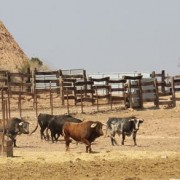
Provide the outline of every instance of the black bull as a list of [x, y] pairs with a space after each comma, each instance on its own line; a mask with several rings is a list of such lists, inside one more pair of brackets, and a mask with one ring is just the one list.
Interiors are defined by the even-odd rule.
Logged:
[[56, 143], [60, 135], [63, 135], [63, 127], [66, 122], [80, 123], [83, 121], [81, 120], [76, 118], [69, 115], [64, 115], [60, 116], [57, 116], [53, 117], [49, 123], [47, 130], [49, 129], [51, 133], [51, 139], [53, 143], [55, 139]]
[[16, 144], [16, 136], [22, 134], [29, 134], [29, 122], [26, 121], [22, 119], [17, 118], [13, 118], [9, 120], [8, 124], [5, 129], [5, 132], [4, 132], [6, 136], [7, 136], [11, 139], [13, 144], [14, 144], [14, 147], [18, 146]]
[[82, 122], [82, 121], [78, 119], [73, 117], [70, 115], [53, 115], [40, 113], [37, 118], [37, 124], [35, 128], [30, 134], [30, 135], [36, 131], [39, 125], [40, 127], [40, 133], [41, 139], [49, 140], [49, 136], [48, 131], [46, 131], [46, 136], [43, 131], [50, 129], [51, 133], [52, 142], [57, 141], [60, 135], [62, 135], [62, 128], [64, 124], [66, 121], [71, 122]]
[[117, 143], [115, 139], [115, 135], [118, 134], [120, 136], [122, 133], [122, 139], [121, 144], [124, 145], [125, 136], [128, 136], [133, 135], [134, 145], [137, 145], [136, 140], [137, 131], [139, 130], [139, 127], [142, 122], [143, 124], [143, 119], [137, 119], [136, 117], [132, 117], [122, 118], [114, 117], [116, 118], [109, 118], [107, 122], [107, 128], [106, 132], [107, 134], [107, 131], [110, 136], [112, 145], [117, 145]]
[[44, 114], [40, 113], [37, 118], [37, 124], [35, 128], [30, 134], [30, 135], [36, 131], [38, 127], [39, 124], [40, 128], [40, 131], [41, 141], [44, 137], [45, 141], [47, 138], [44, 133], [45, 130], [48, 126], [51, 119], [52, 118], [56, 115]]

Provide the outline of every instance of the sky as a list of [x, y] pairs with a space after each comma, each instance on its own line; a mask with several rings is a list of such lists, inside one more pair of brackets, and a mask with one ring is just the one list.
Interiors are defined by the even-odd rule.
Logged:
[[132, 72], [136, 71], [141, 72], [150, 72], [155, 71], [159, 73], [163, 70], [170, 75], [180, 75], [180, 67], [177, 65], [180, 64], [180, 0], [50, 0], [33, 0], [29, 1], [19, 0], [14, 1], [10, 0], [0, 0], [0, 19], [29, 58], [38, 57], [53, 70], [62, 69], [84, 69], [89, 73]]

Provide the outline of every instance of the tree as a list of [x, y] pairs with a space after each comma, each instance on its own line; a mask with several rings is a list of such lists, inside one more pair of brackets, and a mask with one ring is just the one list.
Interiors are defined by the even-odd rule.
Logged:
[[32, 62], [30, 63], [35, 63], [39, 66], [42, 66], [43, 64], [43, 63], [40, 59], [36, 57], [32, 57], [30, 61]]

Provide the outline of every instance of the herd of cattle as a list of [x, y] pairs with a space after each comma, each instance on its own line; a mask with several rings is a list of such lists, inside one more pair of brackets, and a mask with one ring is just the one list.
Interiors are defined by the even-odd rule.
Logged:
[[[47, 140], [47, 141], [51, 139], [52, 143], [57, 142], [59, 137], [63, 135], [65, 142], [67, 151], [69, 149], [69, 145], [73, 139], [77, 142], [83, 142], [86, 146], [86, 152], [92, 152], [91, 143], [97, 138], [103, 135], [103, 126], [107, 127], [106, 128], [105, 136], [109, 136], [111, 140], [112, 145], [118, 145], [114, 135], [118, 134], [119, 136], [122, 135], [122, 140], [121, 144], [124, 145], [125, 136], [129, 136], [132, 135], [135, 146], [136, 144], [136, 135], [138, 130], [141, 123], [143, 123], [143, 119], [139, 119], [133, 116], [132, 117], [122, 118], [119, 117], [109, 118], [105, 124], [99, 121], [83, 121], [74, 117], [70, 115], [59, 115], [39, 114], [37, 118], [37, 124], [34, 130], [30, 134], [29, 129], [29, 122], [22, 119], [16, 118], [12, 118], [9, 122], [4, 133], [12, 140], [14, 147], [16, 147], [16, 136], [22, 134], [28, 134], [32, 135], [38, 128], [39, 125], [40, 131], [41, 140]], [[50, 135], [48, 134], [50, 130]]]

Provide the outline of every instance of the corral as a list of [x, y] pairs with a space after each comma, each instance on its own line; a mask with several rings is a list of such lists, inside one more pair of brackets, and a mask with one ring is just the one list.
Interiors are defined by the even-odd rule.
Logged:
[[[34, 134], [30, 136], [26, 135], [22, 135], [17, 138], [19, 148], [14, 148], [14, 158], [0, 158], [0, 169], [1, 179], [83, 179], [174, 179], [180, 178], [180, 124], [179, 117], [180, 107], [178, 103], [175, 108], [167, 108], [161, 107], [160, 109], [154, 108], [137, 110], [129, 109], [123, 110], [118, 107], [111, 112], [107, 106], [103, 106], [100, 112], [93, 111], [92, 107], [89, 107], [87, 112], [83, 114], [79, 113], [73, 114], [74, 116], [84, 120], [98, 120], [102, 122], [106, 122], [107, 118], [112, 116], [125, 117], [132, 115], [143, 118], [144, 122], [140, 128], [137, 137], [137, 146], [133, 146], [132, 138], [127, 138], [124, 146], [111, 146], [110, 139], [102, 137], [95, 141], [92, 146], [94, 153], [90, 154], [85, 153], [85, 148], [84, 144], [78, 144], [78, 147], [74, 142], [70, 147], [70, 152], [65, 152], [65, 146], [62, 136], [59, 142], [53, 144], [50, 142], [40, 140], [39, 130]], [[28, 110], [24, 110], [23, 115], [26, 116], [31, 124], [29, 129], [33, 130], [36, 125], [35, 111]], [[63, 114], [66, 112], [66, 108], [54, 108], [54, 114]], [[50, 111], [45, 101], [40, 112], [45, 113]], [[17, 116], [20, 114], [16, 111], [12, 111], [11, 116]], [[119, 141], [118, 137], [115, 138]]]
[[[70, 152], [65, 152], [65, 144], [62, 136], [57, 143], [53, 143], [46, 141], [41, 141], [40, 138], [39, 128], [33, 135], [22, 135], [17, 137], [17, 144], [19, 147], [13, 149], [14, 158], [8, 158], [0, 157], [0, 169], [1, 179], [180, 179], [180, 119], [179, 121], [180, 105], [177, 100], [175, 107], [169, 106], [167, 104], [157, 107], [148, 102], [145, 104], [144, 108], [126, 108], [119, 104], [113, 104], [113, 108], [111, 109], [110, 105], [102, 104], [97, 112], [97, 106], [86, 105], [83, 113], [81, 113], [81, 106], [69, 106], [70, 114], [82, 120], [97, 120], [105, 123], [109, 117], [125, 117], [133, 115], [145, 119], [137, 134], [137, 146], [134, 146], [131, 137], [126, 139], [124, 146], [112, 146], [109, 138], [99, 137], [93, 144], [91, 149], [95, 152], [91, 154], [85, 152], [85, 145], [81, 143], [77, 145], [73, 142], [70, 146]], [[22, 103], [22, 116], [27, 118], [30, 123], [30, 132], [35, 128], [37, 122], [35, 108], [33, 111], [33, 100], [26, 97]], [[38, 113], [47, 113], [51, 114], [51, 109], [49, 105], [49, 98], [45, 98], [39, 99], [39, 104]], [[11, 117], [19, 117], [20, 115], [17, 109], [17, 103], [18, 99], [12, 98], [11, 101]], [[53, 109], [53, 114], [67, 114], [67, 107], [62, 105], [57, 107], [55, 105]], [[120, 142], [120, 137], [115, 138]], [[175, 98], [179, 97], [178, 92]], [[2, 111], [0, 115], [2, 117]]]

